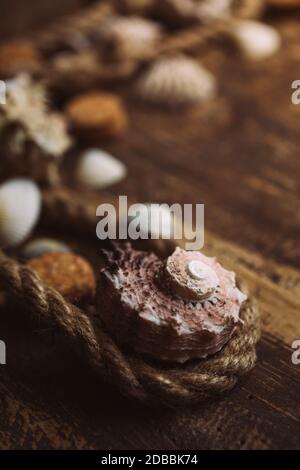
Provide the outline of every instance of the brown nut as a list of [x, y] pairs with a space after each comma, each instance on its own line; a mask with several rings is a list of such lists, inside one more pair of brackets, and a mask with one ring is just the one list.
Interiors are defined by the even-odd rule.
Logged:
[[267, 0], [267, 3], [272, 6], [283, 8], [300, 7], [300, 0]]
[[113, 94], [94, 91], [80, 95], [71, 100], [67, 105], [65, 111], [68, 118], [75, 131], [82, 139], [91, 143], [98, 144], [104, 138], [109, 138], [118, 137], [126, 131], [128, 122], [127, 114], [119, 97]]
[[0, 77], [10, 77], [22, 71], [34, 71], [38, 70], [40, 63], [40, 57], [39, 53], [37, 49], [31, 41], [20, 39], [15, 39], [0, 44]]
[[33, 259], [28, 262], [27, 266], [34, 270], [47, 285], [55, 289], [67, 300], [72, 303], [77, 304], [92, 300], [95, 292], [95, 279], [94, 272], [90, 264], [84, 258], [72, 253], [54, 252]]

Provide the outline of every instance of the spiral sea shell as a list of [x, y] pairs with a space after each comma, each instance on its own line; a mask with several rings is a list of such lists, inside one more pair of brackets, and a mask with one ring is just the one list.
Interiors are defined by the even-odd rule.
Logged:
[[32, 181], [24, 179], [15, 179], [8, 181], [0, 186], [0, 245], [5, 247], [18, 244], [25, 240], [29, 236], [39, 217], [41, 205], [41, 198], [39, 189]]
[[186, 105], [208, 100], [212, 98], [216, 95], [216, 81], [213, 75], [193, 59], [181, 55], [170, 57], [162, 57], [152, 64], [139, 81], [137, 87], [138, 94], [143, 100], [157, 104], [174, 105]]
[[213, 258], [209, 258], [198, 252], [188, 252], [178, 248], [166, 261], [162, 261], [156, 255], [137, 251], [127, 245], [107, 254], [109, 264], [101, 271], [97, 294], [97, 312], [108, 331], [122, 344], [128, 346], [137, 352], [159, 360], [183, 362], [193, 358], [202, 358], [219, 351], [230, 338], [239, 320], [240, 308], [246, 297], [236, 286], [234, 273], [226, 270]]

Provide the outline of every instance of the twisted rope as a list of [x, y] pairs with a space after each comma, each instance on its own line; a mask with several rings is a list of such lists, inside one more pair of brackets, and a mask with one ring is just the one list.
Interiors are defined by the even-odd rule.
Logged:
[[[6, 293], [8, 299], [26, 309], [35, 328], [50, 328], [60, 332], [71, 342], [75, 349], [97, 372], [105, 381], [113, 385], [123, 394], [148, 404], [161, 403], [171, 406], [198, 402], [213, 394], [218, 394], [232, 388], [238, 379], [254, 367], [256, 359], [255, 347], [260, 335], [260, 331], [257, 310], [248, 299], [241, 311], [242, 323], [237, 327], [232, 337], [222, 351], [211, 357], [182, 365], [168, 365], [151, 362], [130, 352], [122, 350], [102, 328], [97, 320], [93, 320], [83, 311], [66, 301], [58, 292], [44, 285], [40, 278], [28, 268], [7, 257], [0, 251], [0, 286]], [[87, 229], [95, 226], [95, 212], [88, 206], [80, 202], [63, 191], [53, 191], [44, 194], [44, 217], [51, 217], [51, 222], [64, 219], [66, 223], [73, 224], [79, 214]]]

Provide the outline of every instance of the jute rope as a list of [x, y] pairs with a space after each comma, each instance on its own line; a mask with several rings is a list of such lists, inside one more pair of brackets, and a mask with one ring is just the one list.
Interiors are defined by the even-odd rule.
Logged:
[[[151, 362], [130, 352], [121, 350], [110, 335], [105, 333], [100, 324], [82, 310], [67, 302], [59, 293], [43, 284], [41, 280], [33, 271], [0, 253], [0, 287], [4, 290], [9, 301], [17, 304], [28, 312], [30, 321], [33, 322], [34, 328], [49, 328], [61, 332], [68, 342], [72, 344], [76, 352], [88, 362], [105, 381], [113, 385], [123, 394], [148, 404], [162, 403], [171, 406], [196, 403], [213, 394], [218, 394], [232, 388], [240, 377], [253, 368], [256, 360], [255, 347], [260, 335], [260, 331], [257, 310], [250, 300], [245, 303], [241, 312], [242, 322], [236, 329], [232, 337], [222, 351], [206, 359], [182, 365], [169, 365]], [[54, 211], [57, 219], [67, 218], [71, 225], [79, 214], [87, 229], [91, 228], [95, 221], [94, 211], [60, 191], [56, 194], [46, 193], [44, 199], [44, 216], [54, 222]]]

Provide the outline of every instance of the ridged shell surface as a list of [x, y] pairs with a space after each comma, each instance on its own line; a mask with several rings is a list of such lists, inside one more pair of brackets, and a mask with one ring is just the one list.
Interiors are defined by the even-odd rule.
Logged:
[[232, 30], [232, 34], [238, 45], [246, 57], [253, 60], [261, 60], [266, 59], [277, 53], [281, 45], [281, 37], [278, 31], [272, 26], [259, 22], [251, 20], [241, 20], [236, 22], [236, 23]]
[[158, 104], [175, 105], [186, 105], [208, 100], [215, 96], [217, 87], [215, 77], [197, 62], [189, 57], [181, 56], [174, 56], [172, 57], [162, 57], [152, 64], [150, 67], [140, 79], [137, 86], [138, 94], [144, 101], [151, 102]]

